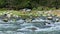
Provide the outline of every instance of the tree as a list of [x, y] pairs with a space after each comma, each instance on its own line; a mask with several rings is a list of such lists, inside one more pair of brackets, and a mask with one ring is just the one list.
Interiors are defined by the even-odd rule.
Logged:
[[0, 0], [0, 8], [4, 7], [6, 3], [6, 1], [4, 0]]

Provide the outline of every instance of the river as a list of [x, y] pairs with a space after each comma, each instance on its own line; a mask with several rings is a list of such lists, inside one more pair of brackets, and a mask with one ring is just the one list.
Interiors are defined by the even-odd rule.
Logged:
[[[0, 20], [0, 34], [60, 34], [60, 22], [55, 22], [51, 20], [45, 20], [40, 18], [38, 19], [32, 20], [32, 22], [26, 22], [22, 19], [21, 19], [17, 21], [13, 21], [11, 20], [7, 22], [4, 22]], [[48, 25], [48, 23], [49, 23], [49, 24]], [[51, 23], [51, 24], [50, 25], [50, 23]]]

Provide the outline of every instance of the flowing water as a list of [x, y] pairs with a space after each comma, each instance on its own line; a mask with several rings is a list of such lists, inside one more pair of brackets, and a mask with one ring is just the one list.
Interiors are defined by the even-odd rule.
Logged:
[[7, 22], [4, 22], [0, 20], [0, 34], [60, 34], [60, 22], [57, 22], [53, 23], [53, 22], [50, 24], [45, 25], [46, 21], [49, 22], [51, 22], [51, 20], [46, 20], [40, 19], [32, 20], [32, 22], [28, 23], [30, 22], [25, 22], [25, 21], [21, 19], [17, 21], [13, 21], [11, 20]]

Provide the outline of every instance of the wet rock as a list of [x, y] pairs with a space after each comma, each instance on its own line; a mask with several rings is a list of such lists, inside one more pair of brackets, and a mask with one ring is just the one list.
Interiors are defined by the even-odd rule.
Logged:
[[54, 18], [50, 17], [47, 17], [48, 20], [52, 20]]
[[32, 20], [32, 22], [37, 23], [37, 22], [41, 22], [42, 21], [35, 19], [37, 20]]
[[8, 22], [8, 19], [3, 19], [4, 22]]
[[24, 21], [28, 23], [32, 21], [32, 19], [26, 19], [26, 20]]
[[59, 22], [60, 19], [56, 17], [53, 17], [52, 23], [53, 22]]
[[6, 18], [10, 19], [11, 15], [12, 14], [5, 14], [1, 15], [2, 20], [3, 19]]
[[9, 14], [5, 14], [7, 18], [10, 18], [12, 16]]
[[56, 22], [59, 22], [59, 19], [56, 19]]
[[54, 26], [54, 23], [45, 23], [46, 28], [47, 26], [50, 27]]
[[51, 23], [46, 23], [46, 25], [49, 25]]

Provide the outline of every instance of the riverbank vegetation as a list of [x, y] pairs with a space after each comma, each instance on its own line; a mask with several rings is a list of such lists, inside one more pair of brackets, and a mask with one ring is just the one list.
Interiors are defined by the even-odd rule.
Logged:
[[[49, 14], [60, 16], [59, 14], [60, 12], [59, 11], [60, 11], [59, 7], [60, 8], [60, 0], [57, 1], [57, 0], [0, 0], [0, 15], [3, 15], [3, 14], [8, 13], [8, 14], [16, 15], [20, 17], [28, 17], [29, 18], [31, 15], [33, 17], [41, 16], [42, 14], [43, 16], [47, 16]], [[30, 9], [30, 11], [23, 11], [22, 9]], [[59, 9], [59, 11], [57, 11], [57, 9]], [[50, 13], [47, 12], [50, 12]], [[56, 11], [55, 10], [56, 10]]]
[[60, 7], [60, 0], [0, 0], [0, 8], [4, 8], [8, 9], [19, 10], [25, 8], [29, 8], [33, 10], [35, 9], [36, 11], [36, 9], [39, 10], [48, 10], [53, 8], [54, 9], [59, 9]]

